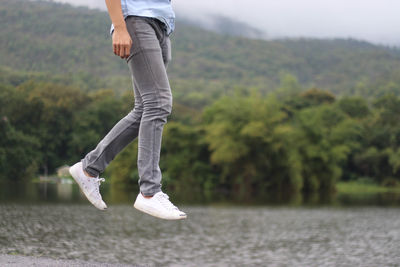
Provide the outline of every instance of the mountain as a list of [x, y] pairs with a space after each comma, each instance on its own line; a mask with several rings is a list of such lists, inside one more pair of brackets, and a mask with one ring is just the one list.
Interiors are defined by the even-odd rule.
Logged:
[[207, 30], [224, 35], [257, 39], [267, 39], [267, 34], [260, 30], [245, 23], [237, 21], [225, 16], [213, 14], [205, 15], [207, 18], [200, 19], [196, 19], [189, 17], [178, 18], [178, 23], [180, 22], [184, 24], [192, 25]]
[[[334, 39], [326, 40], [306, 39], [258, 40], [229, 36], [208, 31], [184, 21], [178, 21], [176, 31], [172, 36], [173, 42], [173, 60], [168, 70], [176, 99], [188, 104], [199, 107], [215, 99], [220, 95], [230, 93], [236, 88], [257, 88], [263, 92], [267, 92], [277, 89], [288, 74], [294, 75], [303, 88], [316, 87], [329, 90], [337, 95], [358, 95], [374, 97], [390, 91], [400, 96], [400, 50], [350, 39]], [[110, 21], [106, 12], [51, 2], [18, 0], [1, 0], [0, 5], [0, 35], [0, 81], [14, 85], [29, 79], [45, 80], [78, 86], [85, 90], [93, 90], [101, 88], [112, 88], [120, 92], [131, 89], [130, 78], [125, 61], [113, 55], [109, 33]], [[227, 29], [227, 25], [238, 25], [218, 17], [222, 28]]]

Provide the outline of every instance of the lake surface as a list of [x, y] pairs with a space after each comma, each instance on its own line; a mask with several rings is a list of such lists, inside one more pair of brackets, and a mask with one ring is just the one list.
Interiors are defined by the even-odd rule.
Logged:
[[[139, 212], [132, 207], [135, 193], [109, 198], [109, 209], [104, 212], [96, 210], [83, 199], [75, 185], [67, 186], [58, 185], [59, 191], [53, 192], [53, 185], [48, 185], [46, 199], [41, 185], [34, 189], [27, 187], [23, 193], [18, 189], [1, 190], [0, 205], [0, 254], [15, 254], [39, 256], [54, 258], [87, 260], [96, 262], [129, 264], [144, 266], [400, 266], [400, 206], [359, 205], [347, 207], [342, 205], [292, 206], [285, 205], [253, 206], [234, 206], [212, 205], [203, 206], [187, 205], [179, 205], [188, 215], [188, 219], [183, 221], [163, 221]], [[10, 197], [9, 192], [14, 193], [14, 198]]]
[[[275, 195], [265, 194], [262, 199], [252, 201], [237, 199], [230, 199], [222, 196], [218, 199], [208, 197], [200, 192], [192, 191], [194, 192], [180, 192], [182, 193], [167, 192], [174, 201], [174, 203], [182, 204], [199, 205], [220, 203], [239, 205], [260, 205], [283, 206], [347, 206], [380, 206], [387, 207], [389, 206], [400, 207], [400, 193], [361, 194], [350, 195], [344, 194], [318, 194], [304, 195], [300, 194], [282, 195]], [[50, 203], [73, 204], [87, 204], [86, 198], [80, 191], [78, 186], [69, 179], [65, 179], [66, 183], [26, 183], [0, 182], [0, 203], [41, 203], [46, 204]], [[133, 204], [139, 189], [137, 188], [128, 188], [113, 186], [104, 182], [101, 186], [101, 193], [107, 204]]]

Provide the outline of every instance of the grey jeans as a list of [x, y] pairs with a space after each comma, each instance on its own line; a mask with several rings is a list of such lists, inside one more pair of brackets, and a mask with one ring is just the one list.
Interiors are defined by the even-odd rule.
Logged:
[[82, 159], [83, 167], [90, 175], [97, 176], [104, 171], [107, 166], [121, 150], [138, 136], [138, 159], [137, 164], [139, 176], [140, 191], [147, 197], [161, 191], [161, 180], [162, 176], [159, 164], [163, 127], [172, 109], [172, 95], [166, 71], [167, 65], [171, 58], [170, 40], [161, 22], [156, 19], [132, 16], [125, 18], [128, 31], [132, 39], [132, 47], [127, 62], [132, 75], [135, 101], [134, 109], [118, 122], [100, 142], [94, 150], [89, 153]]

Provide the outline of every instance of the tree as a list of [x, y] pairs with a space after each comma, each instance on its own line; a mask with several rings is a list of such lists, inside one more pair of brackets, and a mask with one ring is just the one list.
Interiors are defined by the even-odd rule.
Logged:
[[206, 109], [204, 113], [205, 137], [211, 152], [210, 162], [221, 169], [220, 184], [229, 184], [232, 188], [233, 192], [244, 197], [250, 197], [254, 194], [262, 194], [271, 189], [300, 191], [303, 183], [300, 171], [299, 158], [294, 143], [296, 134], [293, 128], [285, 122], [287, 115], [282, 109], [282, 104], [272, 95], [264, 99], [254, 90], [250, 96], [238, 94], [230, 98], [224, 97]]
[[19, 131], [15, 130], [10, 123], [7, 117], [5, 116], [0, 118], [0, 179], [20, 180], [29, 178], [36, 173], [40, 161], [39, 144], [38, 140], [33, 137], [28, 136]]
[[342, 169], [351, 151], [359, 147], [359, 136], [361, 135], [362, 129], [358, 122], [349, 118], [334, 105], [324, 104], [324, 105], [307, 108], [300, 111], [296, 117], [295, 122], [296, 126], [301, 132], [301, 136], [297, 141], [301, 156], [303, 169], [302, 174], [305, 180], [305, 191], [330, 191], [334, 189], [335, 184], [342, 176]]

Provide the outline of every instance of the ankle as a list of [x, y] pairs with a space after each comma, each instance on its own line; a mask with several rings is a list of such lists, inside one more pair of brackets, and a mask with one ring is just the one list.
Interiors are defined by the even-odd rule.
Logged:
[[142, 193], [141, 193], [144, 198], [149, 199], [153, 197], [153, 195], [151, 196], [146, 196]]
[[94, 178], [96, 177], [92, 176], [84, 170], [83, 169], [84, 174], [88, 177], [90, 178]]

